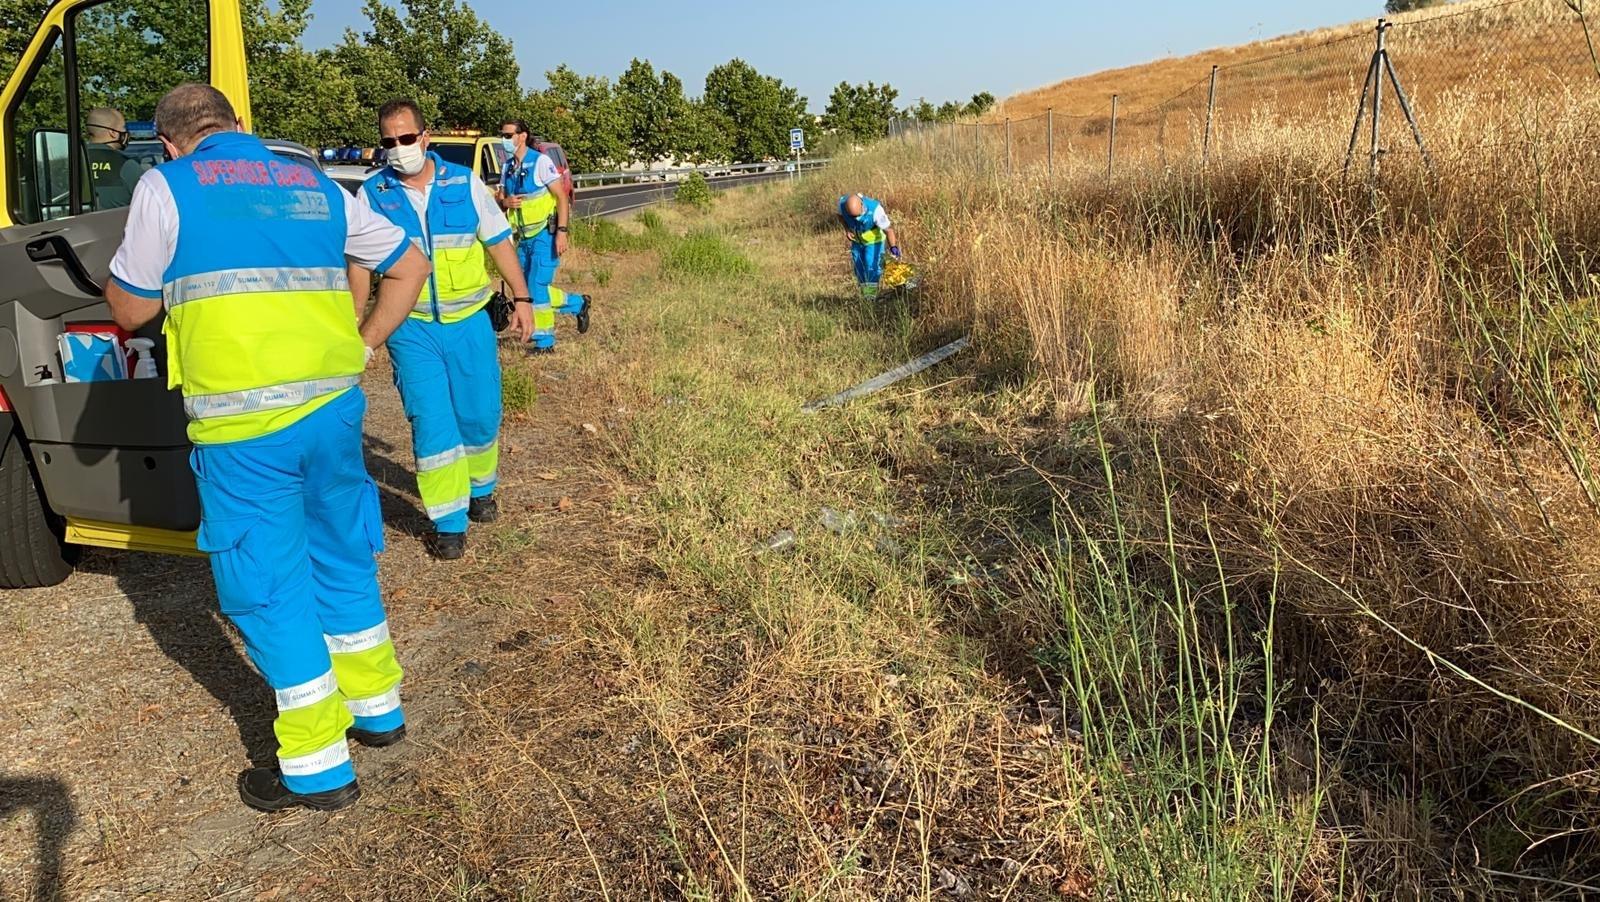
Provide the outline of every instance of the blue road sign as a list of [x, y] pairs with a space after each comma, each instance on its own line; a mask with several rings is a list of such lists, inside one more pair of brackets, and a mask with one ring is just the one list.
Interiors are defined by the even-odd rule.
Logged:
[[805, 149], [804, 129], [799, 128], [794, 128], [790, 130], [790, 144], [791, 150], [797, 151]]

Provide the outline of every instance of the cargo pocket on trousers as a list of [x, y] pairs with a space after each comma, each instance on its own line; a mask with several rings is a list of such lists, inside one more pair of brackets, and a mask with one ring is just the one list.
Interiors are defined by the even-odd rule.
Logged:
[[369, 476], [361, 490], [360, 515], [364, 532], [374, 555], [381, 554], [385, 549], [384, 528], [378, 486]]
[[259, 535], [262, 519], [257, 516], [228, 518], [203, 518], [197, 537], [197, 549], [209, 555], [221, 612], [230, 616], [246, 614], [266, 605], [277, 582], [274, 573], [262, 565], [263, 558], [254, 547], [262, 539]]

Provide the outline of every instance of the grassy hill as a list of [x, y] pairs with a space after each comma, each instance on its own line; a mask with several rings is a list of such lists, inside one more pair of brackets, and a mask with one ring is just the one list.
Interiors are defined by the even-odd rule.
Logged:
[[[1197, 154], [1205, 131], [1211, 67], [1219, 66], [1212, 146], [1222, 151], [1281, 125], [1316, 126], [1317, 135], [1302, 135], [1322, 154], [1343, 155], [1376, 39], [1373, 19], [1091, 74], [1008, 97], [988, 117], [990, 140], [999, 138], [999, 124], [1012, 119], [1014, 151], [1021, 162], [1044, 156], [1046, 110], [1055, 110], [1057, 155], [1104, 159], [1112, 94], [1119, 94], [1118, 145], [1128, 156]], [[1424, 139], [1448, 157], [1471, 147], [1517, 140], [1594, 81], [1597, 73], [1579, 17], [1561, 0], [1471, 0], [1393, 17], [1387, 38], [1390, 55], [1419, 119]], [[1387, 82], [1383, 145], [1394, 152], [1409, 152], [1415, 147]]]

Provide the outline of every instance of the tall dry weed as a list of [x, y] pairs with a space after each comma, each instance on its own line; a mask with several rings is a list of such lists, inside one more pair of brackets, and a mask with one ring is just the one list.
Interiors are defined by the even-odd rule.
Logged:
[[[1358, 871], [1397, 870], [1418, 896], [1484, 869], [1588, 879], [1600, 866], [1600, 641], [1600, 309], [1595, 271], [1600, 254], [1600, 141], [1592, 127], [1600, 100], [1594, 85], [1509, 102], [1505, 82], [1487, 79], [1449, 92], [1450, 106], [1424, 120], [1433, 156], [1388, 154], [1376, 183], [1341, 171], [1348, 112], [1331, 103], [1314, 117], [1281, 117], [1270, 104], [1229, 125], [1220, 162], [1135, 156], [1108, 181], [1103, 158], [1057, 158], [1052, 182], [1037, 158], [1005, 161], [922, 139], [891, 146], [822, 175], [811, 191], [864, 190], [886, 198], [926, 266], [928, 327], [969, 323], [983, 346], [1021, 344], [993, 356], [1017, 360], [1054, 394], [1064, 431], [1091, 400], [1116, 401], [1117, 432], [1131, 437], [1132, 485], [1153, 512], [1169, 497], [1176, 548], [1194, 549], [1193, 571], [1220, 565], [1224, 584], [1277, 588], [1285, 666], [1342, 758], [1330, 819], [1365, 841], [1347, 847]], [[1165, 476], [1139, 448], [1150, 437], [1163, 452]], [[1399, 884], [1378, 880], [1379, 895], [1401, 895]], [[1453, 27], [1441, 48], [1473, 38]], [[1164, 524], [1145, 522], [1144, 531], [1157, 543]], [[1560, 24], [1534, 16], [1530, 30]]]

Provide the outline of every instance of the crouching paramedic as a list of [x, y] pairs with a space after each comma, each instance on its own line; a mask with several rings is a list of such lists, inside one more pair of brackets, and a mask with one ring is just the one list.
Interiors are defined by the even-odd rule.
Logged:
[[840, 198], [838, 212], [843, 227], [850, 240], [854, 272], [863, 297], [869, 300], [877, 299], [884, 266], [885, 246], [896, 261], [902, 257], [896, 231], [886, 210], [879, 201], [858, 193]]
[[[434, 274], [409, 316], [388, 341], [396, 384], [411, 425], [419, 494], [435, 529], [429, 548], [438, 559], [455, 560], [464, 556], [468, 523], [495, 520], [502, 390], [496, 338], [486, 306], [492, 294], [486, 251], [515, 296], [511, 324], [527, 342], [533, 330], [532, 303], [511, 242], [512, 230], [487, 186], [468, 169], [448, 162], [427, 150], [429, 139], [416, 103], [398, 99], [381, 107], [378, 121], [389, 164], [366, 181], [360, 194], [373, 210], [399, 227], [433, 262]], [[352, 267], [351, 283], [358, 299], [366, 296], [370, 276]]]
[[533, 352], [550, 354], [556, 348], [555, 313], [573, 314], [580, 334], [589, 330], [591, 299], [586, 295], [571, 294], [552, 286], [561, 260], [568, 248], [571, 210], [562, 175], [552, 159], [534, 146], [526, 123], [513, 118], [502, 123], [500, 135], [507, 158], [497, 199], [516, 229], [518, 256], [534, 299]]
[[[253, 136], [242, 133], [228, 99], [209, 85], [186, 84], [170, 92], [156, 106], [156, 128], [172, 160], [143, 175], [133, 194], [124, 240], [114, 257], [106, 299], [119, 325], [134, 330], [164, 311], [169, 384], [182, 389], [202, 514], [197, 546], [208, 553], [222, 612], [238, 626], [250, 657], [276, 694], [279, 767], [247, 769], [238, 783], [245, 803], [269, 812], [298, 805], [326, 811], [344, 807], [360, 797], [346, 736], [368, 745], [392, 745], [406, 732], [398, 688], [401, 677], [379, 590], [375, 557], [384, 541], [377, 492], [364, 467], [362, 429], [366, 401], [359, 382], [372, 351], [405, 317], [428, 274], [428, 261], [393, 227], [312, 167], [278, 157]], [[386, 274], [384, 289], [364, 322], [353, 309], [347, 279], [347, 261]]]

